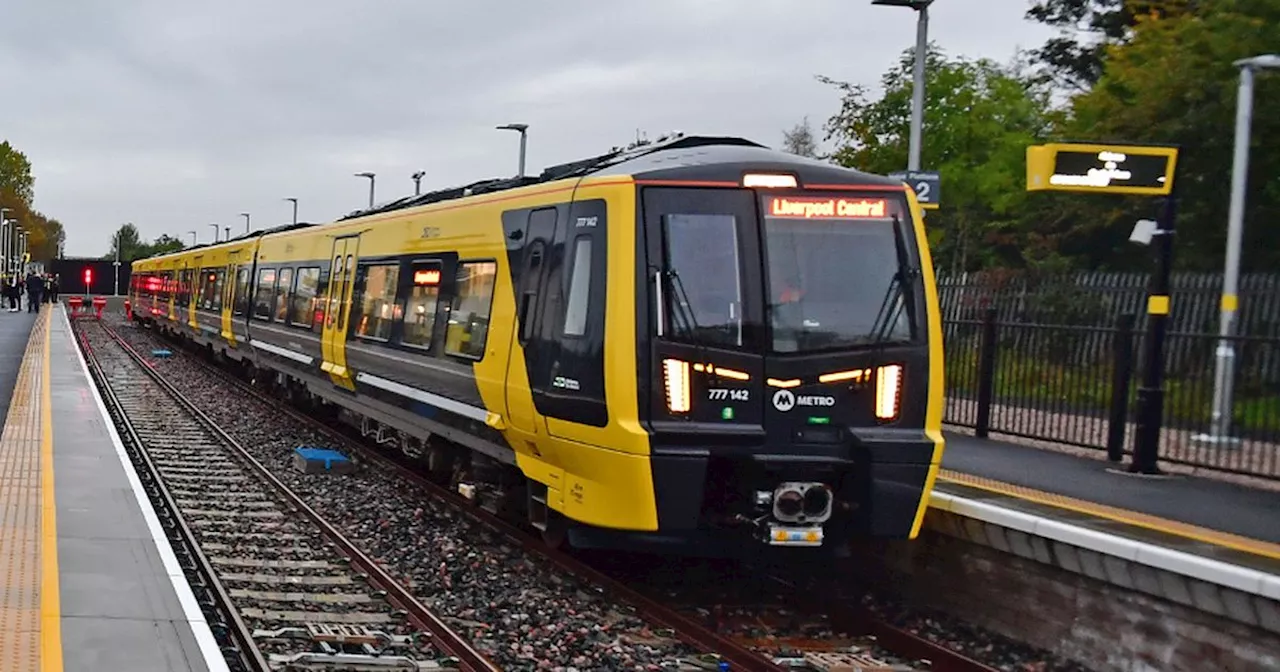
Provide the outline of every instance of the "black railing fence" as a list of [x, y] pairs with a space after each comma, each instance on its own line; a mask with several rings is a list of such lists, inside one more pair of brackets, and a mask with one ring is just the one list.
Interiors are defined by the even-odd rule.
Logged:
[[[1080, 314], [1054, 321], [1053, 314], [1039, 310], [1040, 321], [1016, 320], [1017, 315], [989, 303], [974, 319], [944, 320], [948, 399], [945, 417], [949, 424], [970, 427], [982, 438], [992, 432], [1107, 451], [1113, 461], [1131, 453], [1136, 392], [1141, 377], [1142, 319], [1135, 313], [1100, 315], [1107, 323], [1091, 325]], [[1210, 432], [1213, 402], [1215, 353], [1220, 341], [1214, 332], [1172, 331], [1166, 342], [1164, 423], [1160, 443], [1160, 460], [1217, 470], [1280, 479], [1280, 337], [1251, 335], [1231, 338], [1236, 354], [1232, 434], [1236, 442], [1212, 443], [1197, 440], [1197, 435]]]

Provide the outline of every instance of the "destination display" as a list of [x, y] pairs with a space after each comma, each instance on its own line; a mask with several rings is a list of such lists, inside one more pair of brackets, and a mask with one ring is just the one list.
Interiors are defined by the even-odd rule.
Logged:
[[808, 219], [851, 219], [884, 218], [888, 216], [888, 205], [886, 199], [845, 198], [777, 197], [773, 197], [768, 200], [767, 215], [772, 217]]
[[413, 282], [415, 286], [432, 286], [439, 285], [441, 278], [441, 270], [438, 268], [430, 268], [426, 269], [414, 269]]
[[1027, 148], [1027, 175], [1029, 191], [1046, 190], [1147, 195], [1166, 195], [1172, 190], [1177, 154], [1177, 148], [1159, 147], [1092, 145], [1049, 144]]

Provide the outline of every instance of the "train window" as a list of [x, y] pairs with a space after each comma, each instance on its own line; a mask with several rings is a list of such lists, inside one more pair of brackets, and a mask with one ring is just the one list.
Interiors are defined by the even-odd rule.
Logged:
[[292, 312], [289, 318], [289, 323], [293, 325], [310, 328], [313, 324], [316, 310], [316, 298], [319, 292], [320, 267], [307, 267], [298, 269], [296, 281], [292, 297]]
[[569, 336], [581, 336], [585, 334], [587, 323], [591, 276], [592, 239], [586, 236], [579, 236], [575, 240], [572, 262], [572, 268], [564, 324], [564, 335]]
[[442, 264], [438, 261], [424, 261], [411, 264], [411, 290], [406, 302], [408, 307], [404, 312], [403, 333], [401, 339], [402, 344], [417, 348], [428, 349], [431, 344], [435, 325], [440, 283], [442, 279]]
[[204, 310], [214, 310], [214, 303], [217, 296], [217, 288], [218, 286], [216, 270], [209, 268], [200, 269], [200, 278], [197, 302], [197, 308]]
[[399, 306], [396, 301], [399, 273], [399, 263], [382, 263], [378, 264], [361, 265], [357, 286], [360, 290], [358, 319], [354, 327], [354, 334], [359, 337], [385, 341], [390, 339], [393, 324], [399, 317]]
[[237, 270], [237, 280], [235, 290], [233, 307], [234, 306], [234, 315], [243, 315], [247, 312], [249, 304], [249, 270], [246, 268], [241, 268]]
[[479, 360], [483, 357], [488, 331], [497, 266], [493, 261], [474, 261], [458, 263], [455, 295], [452, 300], [446, 338], [445, 350], [447, 354]]
[[269, 321], [272, 315], [272, 302], [274, 295], [276, 269], [261, 269], [258, 274], [253, 311], [253, 317], [260, 320]]
[[215, 279], [215, 285], [210, 299], [211, 303], [211, 310], [217, 311], [221, 311], [223, 307], [222, 299], [225, 281], [226, 269], [219, 268], [214, 271]]
[[671, 214], [663, 217], [667, 236], [665, 253], [669, 277], [666, 313], [671, 333], [688, 340], [712, 344], [738, 346], [743, 344], [741, 269], [736, 217], [725, 214]]
[[279, 270], [278, 280], [275, 295], [275, 320], [281, 322], [286, 322], [289, 307], [288, 296], [293, 280], [293, 268], [284, 268]]

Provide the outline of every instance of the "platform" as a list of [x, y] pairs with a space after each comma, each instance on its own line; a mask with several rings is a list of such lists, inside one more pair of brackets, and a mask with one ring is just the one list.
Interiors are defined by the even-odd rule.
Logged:
[[947, 433], [947, 448], [931, 506], [1036, 535], [1052, 530], [1054, 539], [1257, 595], [1280, 599], [1280, 523], [1274, 516], [1280, 509], [1280, 493], [1183, 474], [1154, 478], [1128, 474], [1124, 467], [1107, 461], [987, 439]]
[[[149, 671], [226, 670], [226, 665], [141, 486], [75, 345], [64, 305], [44, 305], [27, 338], [0, 442], [0, 612], [0, 669], [18, 672], [113, 670]], [[16, 360], [22, 339], [11, 331], [23, 328], [16, 313], [12, 325], [0, 318], [0, 361]]]

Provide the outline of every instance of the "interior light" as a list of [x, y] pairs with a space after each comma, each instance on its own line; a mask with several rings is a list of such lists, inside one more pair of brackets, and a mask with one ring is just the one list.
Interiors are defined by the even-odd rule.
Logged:
[[801, 379], [792, 379], [784, 380], [773, 378], [769, 378], [765, 381], [769, 386], [781, 388], [789, 388], [798, 387], [801, 383]]
[[820, 375], [818, 379], [819, 383], [828, 383], [845, 381], [847, 380], [862, 381], [870, 376], [870, 369], [858, 369], [824, 374]]
[[902, 384], [902, 367], [899, 363], [879, 367], [877, 371], [876, 392], [876, 417], [882, 420], [894, 420], [898, 415]]
[[691, 398], [689, 364], [685, 361], [674, 359], [664, 359], [663, 364], [664, 379], [668, 408], [672, 413], [688, 413], [691, 409]]
[[743, 178], [743, 187], [750, 187], [775, 188], [796, 188], [798, 185], [796, 177], [792, 175], [780, 174], [746, 174]]

